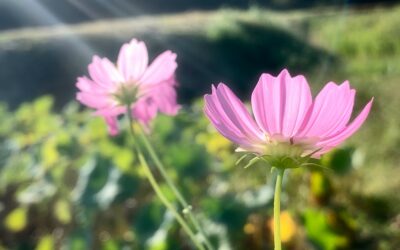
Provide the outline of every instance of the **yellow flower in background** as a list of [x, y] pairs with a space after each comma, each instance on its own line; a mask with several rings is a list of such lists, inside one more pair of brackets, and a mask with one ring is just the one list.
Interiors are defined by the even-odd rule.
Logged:
[[[282, 211], [280, 219], [281, 227], [281, 239], [284, 244], [293, 240], [297, 232], [297, 227], [296, 223], [288, 211]], [[273, 234], [274, 232], [274, 221], [272, 217], [268, 222], [268, 226], [270, 229]]]
[[214, 133], [207, 134], [205, 133], [198, 135], [196, 139], [197, 143], [205, 145], [207, 152], [214, 154], [218, 154], [224, 151], [228, 151], [232, 145], [232, 143], [227, 139], [218, 133], [214, 132]]

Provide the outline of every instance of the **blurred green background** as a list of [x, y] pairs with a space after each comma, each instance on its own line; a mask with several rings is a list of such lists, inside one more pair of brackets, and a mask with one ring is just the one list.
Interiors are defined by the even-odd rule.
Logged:
[[[179, 100], [184, 106], [177, 117], [158, 117], [154, 123], [151, 139], [173, 178], [193, 206], [215, 246], [221, 249], [272, 249], [271, 224], [274, 177], [269, 168], [261, 164], [245, 169], [234, 164], [240, 155], [234, 153], [235, 147], [212, 128], [202, 113], [202, 95], [210, 91], [210, 84], [222, 81], [231, 86], [234, 91], [247, 101], [261, 72], [278, 73], [284, 66], [293, 74], [305, 74], [312, 86], [314, 96], [327, 81], [341, 82], [347, 79], [357, 90], [356, 114], [373, 95], [376, 101], [367, 122], [346, 144], [321, 159], [321, 164], [331, 170], [299, 169], [288, 171], [284, 181], [282, 213], [284, 249], [291, 250], [315, 249], [363, 249], [400, 250], [400, 176], [399, 172], [400, 144], [400, 5], [349, 5], [326, 1], [328, 5], [312, 3], [299, 10], [293, 0], [288, 2], [284, 10], [266, 9], [264, 4], [237, 5], [241, 9], [215, 6], [204, 11], [154, 11], [158, 14], [134, 16], [114, 14], [113, 19], [102, 20], [102, 16], [88, 22], [65, 26], [55, 12], [40, 16], [53, 22], [51, 26], [4, 29], [0, 34], [0, 121], [0, 249], [145, 249], [158, 250], [193, 249], [186, 236], [155, 196], [139, 167], [131, 148], [134, 143], [126, 132], [114, 138], [108, 136], [104, 122], [74, 101], [76, 77], [85, 73], [93, 53], [115, 59], [121, 44], [135, 37], [146, 42], [152, 56], [168, 48], [178, 53]], [[126, 129], [126, 121], [120, 121]]]

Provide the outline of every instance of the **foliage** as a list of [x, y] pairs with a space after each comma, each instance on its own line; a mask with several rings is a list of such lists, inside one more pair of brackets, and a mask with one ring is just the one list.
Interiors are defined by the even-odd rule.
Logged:
[[[60, 113], [53, 113], [51, 97], [43, 97], [31, 103], [23, 105], [12, 114], [3, 106], [0, 115], [4, 121], [1, 126], [1, 182], [0, 197], [2, 205], [1, 216], [0, 239], [2, 246], [13, 249], [21, 248], [54, 249], [64, 246], [70, 249], [94, 248], [99, 249], [119, 249], [124, 246], [130, 249], [190, 249], [186, 238], [172, 218], [154, 196], [150, 187], [143, 177], [135, 156], [130, 149], [134, 142], [124, 133], [112, 139], [108, 136], [104, 122], [86, 112], [79, 111], [76, 103], [71, 103]], [[232, 153], [234, 148], [228, 141], [211, 129], [201, 112], [201, 101], [191, 107], [187, 107], [175, 118], [161, 117], [155, 122], [152, 139], [175, 181], [189, 198], [214, 243], [222, 247], [244, 249], [251, 245], [256, 249], [271, 245], [271, 218], [273, 177], [269, 175], [269, 167], [259, 164], [247, 170], [235, 165], [238, 156]], [[312, 171], [310, 176], [306, 170], [293, 171], [285, 178], [290, 199], [284, 204], [294, 208], [284, 213], [286, 218], [282, 221], [285, 232], [285, 244], [288, 249], [300, 249], [308, 244], [315, 243], [325, 249], [336, 249], [344, 244], [359, 246], [373, 239], [373, 235], [362, 236], [360, 223], [369, 213], [358, 207], [356, 218], [349, 220], [349, 215], [342, 216], [354, 212], [352, 203], [332, 201], [333, 189], [329, 187], [337, 176], [343, 175], [343, 168], [337, 169], [339, 175]], [[335, 171], [334, 164], [348, 162], [347, 157], [351, 157], [353, 150], [342, 149], [327, 156], [321, 163]], [[342, 224], [331, 230], [331, 216], [339, 218]], [[308, 190], [297, 194], [291, 188]], [[332, 206], [348, 206], [337, 211]], [[304, 207], [295, 205], [299, 201], [308, 205]], [[303, 180], [310, 177], [310, 185]], [[264, 183], [266, 174], [269, 182]], [[346, 234], [347, 230], [351, 230], [352, 234]], [[386, 237], [392, 235], [387, 231]]]

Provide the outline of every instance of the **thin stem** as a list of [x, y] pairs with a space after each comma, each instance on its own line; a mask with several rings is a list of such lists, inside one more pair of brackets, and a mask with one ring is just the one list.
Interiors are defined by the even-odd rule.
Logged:
[[126, 112], [128, 117], [129, 125], [129, 130], [131, 134], [131, 135], [134, 139], [135, 141], [136, 139], [136, 138], [133, 128], [133, 119], [132, 114], [130, 110], [130, 105], [127, 105], [127, 110]]
[[194, 215], [192, 211], [192, 207], [188, 203], [178, 189], [166, 171], [164, 166], [155, 152], [151, 144], [144, 133], [142, 127], [140, 130], [140, 134], [146, 148], [149, 154], [153, 160], [157, 168], [177, 198], [179, 202], [184, 209], [184, 211], [195, 228], [201, 235], [204, 241], [204, 242], [208, 249], [213, 250], [214, 248], [206, 236], [205, 232], [200, 225], [197, 219]]
[[154, 177], [142, 154], [140, 153], [138, 154], [139, 160], [149, 181], [159, 198], [164, 204], [167, 208], [175, 217], [184, 230], [189, 236], [198, 249], [205, 250], [204, 246], [199, 242], [198, 241], [195, 235], [190, 228], [183, 218], [176, 210], [174, 207], [164, 195]]
[[281, 250], [281, 235], [280, 216], [280, 198], [282, 185], [282, 181], [284, 172], [284, 169], [277, 169], [278, 174], [277, 175], [275, 190], [274, 199], [274, 250]]
[[[165, 196], [157, 182], [154, 177], [147, 163], [139, 146], [135, 147], [137, 152], [139, 160], [149, 181], [151, 185], [158, 197], [167, 208], [174, 216], [178, 222], [189, 236], [195, 245], [198, 249], [205, 250], [204, 246], [199, 242], [192, 230], [180, 214], [176, 210], [172, 204]], [[133, 128], [133, 119], [128, 105], [127, 113], [131, 135], [136, 141], [136, 137]]]
[[149, 154], [153, 160], [156, 166], [167, 183], [173, 191], [181, 205], [185, 208], [189, 205], [188, 204], [173, 182], [172, 180], [167, 173], [163, 164], [156, 153], [151, 144], [144, 133], [142, 127], [140, 130], [140, 135]]

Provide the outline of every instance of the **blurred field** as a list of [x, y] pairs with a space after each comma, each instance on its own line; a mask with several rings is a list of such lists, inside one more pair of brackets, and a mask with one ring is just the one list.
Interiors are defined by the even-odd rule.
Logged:
[[[74, 83], [76, 77], [86, 73], [86, 66], [94, 52], [115, 59], [120, 45], [133, 37], [145, 40], [154, 55], [168, 48], [178, 53], [179, 97], [186, 107], [176, 119], [161, 117], [155, 124], [153, 139], [176, 181], [201, 214], [215, 244], [224, 249], [271, 249], [271, 230], [268, 226], [272, 213], [273, 176], [264, 177], [270, 170], [260, 165], [245, 170], [234, 164], [238, 156], [233, 154], [234, 146], [211, 130], [202, 114], [200, 96], [209, 91], [211, 83], [225, 82], [247, 100], [260, 72], [278, 73], [284, 66], [294, 73], [305, 74], [313, 86], [314, 95], [328, 81], [341, 82], [348, 79], [357, 90], [357, 110], [373, 96], [375, 100], [372, 112], [363, 128], [342, 148], [323, 158], [321, 163], [334, 171], [292, 170], [286, 178], [283, 207], [288, 208], [285, 223], [287, 240], [286, 249], [372, 249], [392, 250], [400, 247], [400, 177], [399, 173], [400, 117], [398, 110], [400, 104], [400, 7], [386, 9], [334, 9], [282, 12], [274, 12], [256, 8], [244, 11], [226, 9], [212, 12], [200, 12], [91, 23], [72, 26], [21, 30], [0, 33], [0, 99], [9, 103], [15, 112], [4, 106], [0, 109], [0, 198], [2, 205], [0, 212], [0, 244], [7, 249], [50, 249], [64, 247], [71, 249], [190, 249], [184, 236], [153, 195], [138, 168], [134, 155], [126, 148], [133, 143], [125, 133], [115, 138], [108, 138], [103, 122], [80, 110], [76, 103], [71, 103], [75, 92]], [[36, 98], [44, 93], [53, 95], [55, 104], [47, 97], [19, 106], [21, 102]]]

